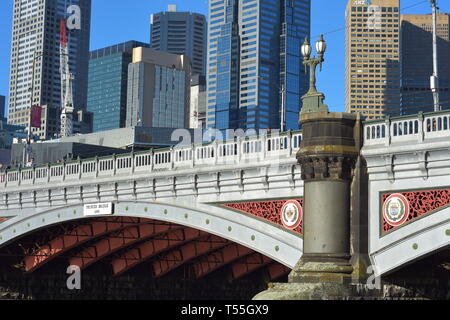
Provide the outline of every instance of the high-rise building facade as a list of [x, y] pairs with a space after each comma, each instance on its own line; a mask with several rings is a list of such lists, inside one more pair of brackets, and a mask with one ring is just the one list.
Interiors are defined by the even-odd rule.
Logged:
[[106, 131], [125, 127], [128, 80], [128, 66], [132, 61], [133, 48], [140, 47], [148, 47], [148, 44], [135, 41], [130, 41], [118, 44], [90, 52], [87, 110], [93, 113], [94, 118], [93, 127], [93, 132]]
[[5, 102], [6, 98], [7, 97], [0, 95], [0, 121], [2, 121], [5, 117]]
[[206, 64], [207, 24], [206, 17], [200, 13], [182, 12], [176, 12], [176, 5], [169, 5], [168, 11], [154, 14], [151, 15], [151, 37], [150, 41], [152, 49], [179, 55], [186, 55], [190, 58], [192, 65], [192, 73], [206, 75]]
[[133, 49], [133, 59], [128, 69], [127, 111], [126, 126], [129, 127], [136, 126], [170, 128], [188, 128], [189, 124], [190, 93], [191, 65], [189, 58], [184, 55], [176, 55], [165, 52], [153, 50], [148, 48], [139, 47]]
[[368, 120], [381, 118], [387, 114], [399, 113], [400, 102], [400, 0], [349, 0], [346, 12], [346, 23], [347, 27], [346, 42], [346, 104], [347, 112], [360, 113]]
[[[79, 16], [81, 23], [78, 30], [78, 26], [68, 30], [69, 61], [70, 71], [76, 77], [73, 86], [74, 103], [76, 108], [86, 108], [90, 32], [91, 0], [14, 0], [11, 54], [10, 65], [10, 76], [8, 104], [9, 108], [8, 122], [12, 124], [28, 126], [29, 112], [31, 105], [44, 105], [61, 108], [60, 49], [60, 18], [70, 18], [75, 12], [66, 9], [75, 4], [80, 10]], [[42, 129], [34, 128], [32, 132], [46, 139]], [[30, 90], [33, 86], [33, 98]], [[33, 64], [35, 70], [33, 79]]]
[[195, 75], [193, 75], [191, 80], [190, 107], [190, 121], [189, 128], [195, 129], [198, 128], [205, 128], [206, 126], [206, 77], [195, 73]]
[[305, 38], [310, 36], [310, 18], [311, 4], [310, 0], [209, 0], [208, 56], [207, 79], [207, 127], [221, 129], [275, 129], [281, 127], [282, 111], [286, 116], [286, 129], [297, 129], [301, 104], [301, 97], [307, 90], [307, 77], [300, 52], [300, 48]]
[[[410, 14], [401, 16], [401, 90], [401, 114], [403, 115], [434, 111], [434, 102], [431, 90], [430, 76], [433, 74], [433, 56], [432, 15], [415, 15]], [[437, 17], [438, 55], [438, 67], [440, 95], [440, 102], [442, 109], [449, 109], [449, 104], [450, 100], [449, 91], [450, 65], [449, 61], [450, 57], [449, 26], [450, 18], [449, 14], [439, 13]]]

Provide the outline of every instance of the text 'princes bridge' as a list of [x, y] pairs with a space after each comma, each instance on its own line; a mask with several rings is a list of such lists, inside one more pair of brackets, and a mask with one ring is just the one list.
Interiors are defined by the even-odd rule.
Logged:
[[[439, 273], [449, 269], [448, 251], [450, 238], [450, 112], [443, 112], [362, 123], [353, 115], [326, 113], [315, 119], [304, 119], [303, 132], [290, 132], [277, 136], [266, 135], [241, 138], [228, 141], [85, 160], [10, 171], [0, 174], [0, 243], [3, 261], [16, 262], [16, 270], [30, 277], [46, 270], [56, 270], [63, 275], [69, 265], [79, 266], [83, 273], [108, 272], [113, 280], [138, 272], [152, 279], [158, 279], [182, 269], [192, 279], [208, 279], [215, 274], [227, 275], [229, 280], [250, 279], [256, 273], [267, 281], [277, 280], [290, 273], [289, 284], [301, 282], [303, 274], [311, 274], [318, 284], [324, 279], [317, 270], [304, 270], [307, 261], [332, 261], [336, 269], [322, 271], [338, 275], [333, 281], [337, 283], [365, 283], [371, 270], [395, 284], [397, 279], [409, 278], [440, 282]], [[274, 286], [266, 295], [279, 294], [281, 289]], [[430, 274], [423, 271], [420, 263], [426, 263]]]

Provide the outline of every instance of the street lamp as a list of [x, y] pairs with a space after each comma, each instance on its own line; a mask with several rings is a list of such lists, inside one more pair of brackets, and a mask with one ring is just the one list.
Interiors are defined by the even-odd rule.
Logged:
[[312, 49], [311, 45], [308, 38], [306, 38], [304, 43], [301, 48], [301, 52], [304, 58], [303, 64], [307, 67], [309, 66], [310, 70], [310, 85], [309, 90], [306, 95], [302, 97], [303, 104], [301, 114], [309, 112], [328, 112], [328, 107], [322, 103], [325, 98], [324, 94], [317, 91], [316, 84], [316, 69], [317, 65], [320, 65], [320, 69], [322, 72], [322, 65], [325, 60], [324, 57], [327, 47], [327, 46], [322, 34], [315, 45], [318, 57], [311, 57]]
[[[278, 90], [282, 95], [281, 111], [280, 122], [280, 132], [284, 132], [285, 131], [286, 123], [286, 87], [283, 83], [281, 86], [281, 89], [280, 87], [275, 81], [274, 83]], [[262, 76], [258, 76], [258, 79], [266, 80], [270, 80]]]

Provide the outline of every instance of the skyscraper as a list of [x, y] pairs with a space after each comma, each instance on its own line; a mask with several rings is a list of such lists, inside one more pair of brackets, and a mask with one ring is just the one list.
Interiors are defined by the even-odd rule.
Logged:
[[153, 50], [148, 48], [139, 47], [133, 49], [133, 59], [128, 69], [127, 112], [126, 127], [136, 126], [170, 128], [188, 128], [189, 124], [190, 91], [191, 65], [189, 58], [184, 55], [176, 55], [165, 52]]
[[[432, 15], [402, 15], [401, 18], [401, 42], [401, 67], [402, 76], [401, 85], [401, 114], [415, 114], [421, 111], [426, 112], [434, 111], [434, 105], [433, 96], [430, 87], [430, 77], [433, 73], [433, 60]], [[439, 68], [440, 96], [441, 107], [444, 109], [449, 109], [449, 102], [450, 55], [449, 28], [450, 16], [440, 12], [437, 17], [438, 53]]]
[[4, 119], [5, 115], [5, 96], [0, 95], [0, 121], [2, 121]]
[[206, 77], [201, 75], [197, 74], [192, 76], [191, 82], [190, 103], [190, 113], [189, 128], [195, 129], [198, 128], [205, 128], [206, 124]]
[[399, 9], [400, 0], [349, 0], [346, 12], [347, 33], [346, 38], [346, 101], [347, 112], [360, 113], [367, 119], [378, 119], [387, 114], [399, 113], [400, 103], [400, 17]]
[[207, 80], [208, 84], [207, 107], [207, 124], [208, 128], [227, 129], [237, 128], [248, 129], [281, 128], [282, 109], [286, 116], [286, 129], [297, 129], [298, 125], [301, 96], [307, 91], [307, 79], [300, 52], [300, 48], [305, 38], [310, 35], [310, 0], [285, 0], [281, 1], [267, 0], [209, 0], [208, 62]]
[[192, 72], [198, 74], [205, 75], [206, 65], [206, 52], [207, 24], [205, 16], [199, 13], [183, 12], [176, 12], [176, 5], [169, 5], [168, 11], [151, 15], [151, 48], [155, 50], [164, 51], [179, 55], [186, 55], [190, 58], [192, 65]]
[[126, 113], [128, 74], [128, 66], [132, 61], [132, 56], [133, 48], [140, 47], [148, 47], [148, 44], [135, 41], [130, 41], [118, 44], [90, 52], [88, 92], [87, 109], [94, 114], [93, 132], [106, 131], [125, 127]]
[[[28, 126], [29, 112], [31, 105], [44, 105], [61, 108], [60, 51], [60, 18], [70, 18], [74, 11], [68, 10], [72, 5], [79, 6], [81, 23], [80, 28], [76, 27], [68, 30], [69, 60], [70, 70], [74, 75], [76, 79], [73, 86], [74, 103], [76, 108], [85, 108], [86, 104], [90, 32], [91, 0], [14, 0], [13, 15], [12, 42], [10, 66], [10, 81], [8, 105], [9, 106], [8, 123]], [[34, 74], [33, 97], [31, 97], [33, 71], [34, 64]], [[33, 128], [33, 132], [39, 135], [42, 130]]]

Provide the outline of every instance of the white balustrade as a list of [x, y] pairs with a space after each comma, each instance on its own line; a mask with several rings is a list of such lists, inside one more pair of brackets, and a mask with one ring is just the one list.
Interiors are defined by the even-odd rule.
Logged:
[[256, 163], [260, 161], [272, 161], [276, 158], [289, 158], [299, 150], [302, 137], [302, 133], [298, 131], [275, 135], [242, 137], [227, 141], [210, 143], [198, 145], [178, 147], [168, 149], [152, 150], [144, 152], [118, 155], [100, 158], [83, 160], [76, 162], [60, 163], [37, 167], [11, 170], [0, 172], [0, 188], [24, 186], [33, 184], [60, 183], [66, 181], [76, 181], [86, 179], [90, 180], [100, 177], [106, 177], [148, 173], [155, 171], [177, 170], [197, 167], [201, 168], [219, 165], [240, 165], [244, 163]]
[[118, 156], [116, 159], [116, 174], [130, 174], [132, 173], [133, 165], [133, 156], [131, 155], [127, 155], [125, 156]]
[[54, 165], [50, 167], [50, 182], [62, 182], [64, 179], [64, 166], [61, 164], [57, 165]]
[[425, 119], [424, 124], [425, 138], [433, 138], [446, 137], [450, 136], [450, 114], [442, 115], [429, 116]]
[[47, 182], [48, 180], [48, 174], [49, 168], [47, 167], [39, 167], [35, 168], [35, 183], [38, 184], [43, 184]]
[[144, 153], [140, 154], [135, 154], [134, 161], [135, 172], [148, 172], [151, 167], [152, 163], [152, 158], [151, 154], [147, 153]]
[[382, 121], [371, 121], [364, 124], [364, 146], [377, 145], [384, 145], [388, 146], [392, 143], [401, 143], [409, 141], [414, 142], [421, 142], [428, 139], [441, 138], [446, 138], [450, 137], [450, 112], [444, 112], [423, 114], [419, 114], [415, 116], [409, 116], [393, 118]]
[[98, 176], [101, 177], [106, 177], [110, 176], [114, 174], [114, 159], [112, 158], [108, 158], [110, 159], [100, 159], [98, 163]]
[[95, 178], [97, 173], [97, 161], [95, 160], [89, 160], [87, 161], [82, 161], [80, 165], [81, 165], [81, 178]]
[[27, 168], [29, 169], [22, 170], [21, 173], [21, 185], [26, 185], [33, 184], [34, 172], [33, 173], [34, 169], [32, 168]]
[[189, 168], [193, 162], [194, 152], [192, 148], [193, 147], [184, 147], [180, 148], [176, 148], [174, 151], [174, 162], [175, 168], [182, 168], [184, 167]]
[[172, 152], [170, 151], [156, 151], [154, 154], [154, 167], [152, 167], [156, 170], [166, 169], [170, 169], [171, 168], [172, 160]]

